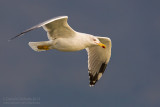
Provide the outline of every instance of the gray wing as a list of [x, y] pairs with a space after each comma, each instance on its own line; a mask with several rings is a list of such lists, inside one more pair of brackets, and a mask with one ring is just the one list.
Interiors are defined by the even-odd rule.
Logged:
[[106, 45], [106, 48], [103, 48], [99, 46], [94, 46], [86, 49], [88, 53], [88, 69], [90, 81], [90, 86], [94, 86], [97, 81], [102, 77], [102, 75], [104, 72], [110, 59], [111, 55], [111, 40], [109, 38], [105, 37], [97, 37], [100, 41], [102, 43]]
[[58, 16], [60, 17], [56, 17], [46, 21], [30, 28], [26, 30], [14, 37], [9, 40], [12, 40], [18, 37], [23, 35], [28, 32], [38, 28], [42, 27], [46, 30], [44, 31], [47, 31], [48, 37], [49, 39], [60, 38], [66, 37], [73, 36], [75, 35], [75, 31], [69, 26], [67, 22], [68, 16]]
[[68, 17], [66, 16], [61, 17], [55, 18], [50, 21], [50, 23], [45, 24], [43, 27], [46, 32], [47, 30], [48, 38], [51, 40], [57, 38], [64, 38], [68, 37], [75, 36], [75, 31], [68, 25], [67, 21]]

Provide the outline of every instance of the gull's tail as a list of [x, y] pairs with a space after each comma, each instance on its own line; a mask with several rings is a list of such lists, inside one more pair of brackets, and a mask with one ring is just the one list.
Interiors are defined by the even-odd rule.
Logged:
[[52, 49], [51, 46], [52, 46], [52, 42], [50, 41], [44, 41], [40, 42], [30, 42], [28, 43], [31, 48], [35, 51], [39, 51], [37, 52], [41, 51], [44, 51]]

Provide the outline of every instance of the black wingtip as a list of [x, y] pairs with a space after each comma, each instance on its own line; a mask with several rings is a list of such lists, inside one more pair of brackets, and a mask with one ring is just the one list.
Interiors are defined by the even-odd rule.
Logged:
[[90, 87], [94, 87], [96, 82], [90, 81], [89, 85]]
[[24, 34], [21, 34], [23, 33], [19, 34], [9, 39], [8, 42], [9, 42], [18, 37]]
[[39, 27], [37, 26], [35, 26], [31, 28], [26, 30], [19, 34], [15, 36], [8, 40], [9, 41], [13, 40], [14, 39], [23, 35], [26, 33], [35, 29]]
[[101, 77], [101, 75], [99, 78], [100, 72], [102, 76], [102, 74], [103, 74], [107, 66], [107, 64], [106, 63], [102, 63], [101, 68], [100, 66], [99, 72], [94, 75], [91, 73], [89, 73], [89, 79], [90, 81], [89, 86], [91, 87], [95, 86], [95, 85]]

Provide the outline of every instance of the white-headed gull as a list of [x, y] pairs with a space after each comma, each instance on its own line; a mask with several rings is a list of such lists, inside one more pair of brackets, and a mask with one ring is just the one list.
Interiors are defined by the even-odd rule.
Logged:
[[10, 39], [11, 40], [24, 34], [32, 30], [36, 29], [42, 26], [47, 33], [49, 41], [33, 42], [29, 42], [29, 46], [35, 51], [44, 51], [52, 49], [56, 49], [56, 50], [69, 52], [72, 51], [79, 51], [85, 49], [87, 50], [88, 56], [88, 69], [90, 81], [90, 86], [94, 86], [97, 81], [101, 78], [106, 68], [111, 56], [111, 42], [110, 38], [106, 37], [102, 37], [94, 36], [90, 34], [82, 33], [75, 31], [69, 26], [67, 22], [68, 16], [59, 16], [61, 17], [56, 17], [32, 27], [31, 28], [26, 30], [18, 35]]

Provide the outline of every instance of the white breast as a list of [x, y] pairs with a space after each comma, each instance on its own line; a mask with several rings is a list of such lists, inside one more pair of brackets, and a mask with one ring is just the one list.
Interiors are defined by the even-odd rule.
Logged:
[[84, 42], [78, 39], [72, 38], [59, 38], [55, 40], [54, 45], [54, 49], [56, 49], [60, 51], [69, 51], [67, 52], [72, 51], [77, 51], [85, 49], [87, 46], [85, 43], [82, 43]]

